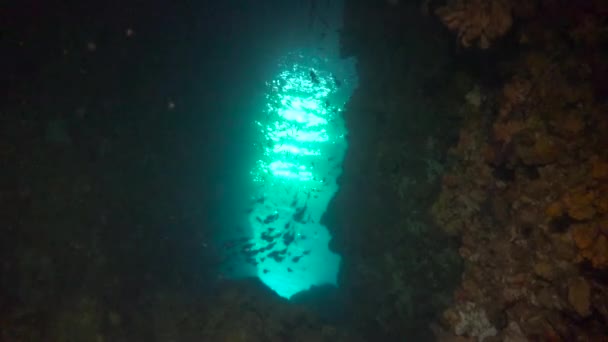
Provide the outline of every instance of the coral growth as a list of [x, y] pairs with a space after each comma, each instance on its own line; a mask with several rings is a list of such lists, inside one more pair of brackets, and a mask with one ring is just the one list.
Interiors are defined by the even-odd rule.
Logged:
[[480, 340], [483, 340], [488, 337], [497, 335], [497, 331], [491, 324], [488, 319], [484, 310], [476, 307], [475, 303], [469, 302], [460, 305], [456, 308], [447, 310], [444, 314], [444, 319], [448, 321], [455, 326], [455, 333], [459, 336], [465, 335], [469, 336], [476, 337]]
[[493, 41], [507, 33], [512, 25], [513, 19], [511, 13], [511, 5], [509, 1], [505, 0], [458, 0], [453, 3], [438, 9], [436, 13], [442, 21], [449, 29], [458, 33], [459, 42], [465, 47], [469, 47], [476, 41], [478, 41], [478, 46], [483, 49], [488, 49]]
[[519, 106], [525, 104], [532, 87], [532, 85], [530, 81], [521, 77], [514, 76], [511, 81], [504, 85], [502, 93], [501, 105], [498, 115], [500, 119], [507, 119], [511, 112]]
[[[432, 209], [434, 220], [447, 233], [461, 238], [460, 254], [466, 264], [460, 287], [454, 293], [454, 303], [444, 314], [444, 326], [454, 334], [483, 339], [480, 329], [463, 329], [464, 308], [474, 307], [477, 319], [486, 328], [496, 327], [498, 340], [509, 340], [509, 335], [535, 340], [601, 340], [606, 338], [603, 325], [608, 319], [608, 311], [605, 304], [608, 287], [597, 277], [608, 269], [608, 151], [606, 107], [598, 93], [599, 84], [595, 81], [594, 66], [582, 56], [597, 46], [608, 41], [604, 34], [607, 25], [592, 9], [573, 6], [568, 8], [572, 15], [562, 23], [570, 33], [556, 33], [532, 23], [517, 30], [535, 49], [526, 50], [508, 65], [503, 84], [482, 89], [484, 94], [490, 94], [479, 107], [486, 109], [484, 117], [471, 112], [469, 104], [463, 104], [471, 113], [460, 129], [460, 141], [451, 151], [454, 161], [443, 176], [443, 188]], [[458, 31], [465, 47], [478, 38], [480, 47], [487, 48], [498, 35], [483, 38], [474, 24], [464, 24], [464, 18], [481, 17], [470, 7], [481, 2], [460, 1], [439, 10], [438, 14], [451, 29]], [[548, 2], [543, 5], [548, 13], [564, 15], [564, 9]], [[520, 6], [511, 1], [513, 11]], [[490, 9], [492, 0], [483, 5]], [[487, 322], [479, 317], [484, 312]]]

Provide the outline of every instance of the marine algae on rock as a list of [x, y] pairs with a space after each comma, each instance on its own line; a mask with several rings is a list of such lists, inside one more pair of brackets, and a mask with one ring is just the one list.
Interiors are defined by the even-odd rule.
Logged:
[[[517, 325], [521, 337], [542, 340], [606, 339], [602, 324], [608, 319], [608, 306], [604, 305], [608, 289], [594, 278], [596, 273], [608, 270], [608, 147], [606, 106], [597, 95], [601, 84], [594, 80], [594, 70], [598, 70], [597, 57], [584, 57], [588, 50], [598, 48], [597, 40], [608, 43], [597, 30], [608, 30], [608, 25], [593, 12], [599, 6], [608, 12], [608, 5], [591, 2], [585, 7], [573, 4], [562, 8], [555, 2], [530, 2], [552, 15], [562, 15], [563, 32], [555, 29], [554, 17], [546, 18], [534, 13], [516, 13], [522, 2], [508, 0], [509, 15], [527, 19], [513, 27], [526, 45], [503, 72], [502, 84], [480, 88], [485, 95], [478, 109], [486, 116], [469, 115], [462, 126], [460, 140], [451, 151], [457, 161], [444, 173], [442, 190], [433, 209], [434, 220], [445, 230], [461, 238], [460, 254], [466, 264], [461, 285], [454, 293], [454, 304], [444, 313], [444, 322], [455, 333], [464, 331], [461, 326], [464, 302], [486, 310], [489, 322], [497, 328], [498, 340], [507, 340], [508, 327]], [[435, 12], [447, 27], [458, 33], [460, 45], [487, 48], [504, 33], [484, 36], [489, 9], [496, 2], [457, 0]], [[474, 197], [458, 195], [475, 191], [482, 193]], [[579, 19], [588, 15], [593, 17], [586, 24]], [[473, 202], [479, 210], [466, 210]], [[463, 336], [476, 336], [475, 332], [465, 331]], [[605, 53], [595, 51], [592, 56], [601, 55], [608, 58]], [[601, 313], [602, 318], [594, 317], [593, 312]], [[585, 49], [576, 51], [583, 44]]]
[[488, 49], [493, 41], [507, 33], [512, 26], [513, 20], [511, 13], [511, 5], [509, 1], [505, 0], [456, 0], [446, 6], [440, 8], [435, 12], [449, 29], [458, 33], [459, 42], [466, 47], [470, 47], [476, 40], [478, 46], [483, 49]]

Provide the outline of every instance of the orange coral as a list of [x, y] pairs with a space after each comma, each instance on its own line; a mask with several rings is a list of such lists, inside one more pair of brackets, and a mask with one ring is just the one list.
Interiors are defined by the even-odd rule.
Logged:
[[576, 224], [572, 226], [572, 237], [576, 245], [580, 249], [585, 249], [591, 246], [599, 233], [596, 225], [590, 224]]
[[466, 47], [470, 47], [473, 41], [479, 40], [478, 44], [480, 48], [485, 49], [489, 48], [490, 42], [504, 35], [511, 28], [513, 21], [511, 13], [511, 9], [510, 2], [505, 0], [458, 0], [454, 3], [440, 8], [435, 12], [450, 30], [458, 32], [458, 37], [461, 44]]
[[608, 231], [608, 216], [605, 216], [591, 222], [576, 224], [572, 225], [572, 238], [579, 251], [578, 261], [589, 260], [594, 268], [608, 268], [608, 239], [607, 235]]
[[562, 203], [558, 201], [552, 203], [546, 208], [545, 212], [548, 217], [552, 219], [552, 218], [556, 218], [562, 216], [564, 211], [564, 207]]
[[563, 199], [568, 215], [572, 218], [576, 220], [588, 220], [594, 217], [596, 211], [593, 205], [595, 198], [595, 193], [592, 191], [587, 191], [586, 189], [582, 189], [578, 188], [566, 194]]
[[608, 238], [604, 235], [600, 235], [594, 242], [592, 246], [581, 251], [582, 258], [590, 260], [594, 268], [604, 268], [608, 267]]

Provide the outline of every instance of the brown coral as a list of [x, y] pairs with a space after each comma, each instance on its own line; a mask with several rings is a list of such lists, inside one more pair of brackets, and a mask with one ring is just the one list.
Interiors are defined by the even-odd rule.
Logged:
[[525, 128], [525, 124], [520, 121], [508, 121], [506, 122], [496, 122], [493, 127], [494, 138], [496, 142], [499, 142], [505, 145], [510, 143], [514, 135], [520, 132]]
[[583, 119], [578, 115], [574, 113], [571, 113], [559, 119], [555, 124], [556, 128], [557, 134], [565, 138], [571, 139], [580, 137], [580, 134], [584, 131], [585, 127], [585, 123]]
[[576, 278], [571, 280], [568, 289], [568, 299], [570, 303], [574, 309], [580, 316], [585, 317], [590, 315], [591, 313], [590, 309], [591, 305], [591, 287], [585, 279], [581, 277]]
[[502, 96], [502, 101], [501, 106], [499, 112], [499, 119], [506, 119], [515, 108], [525, 103], [530, 92], [532, 88], [532, 84], [529, 80], [519, 77], [515, 77], [503, 87]]
[[608, 216], [604, 216], [597, 221], [598, 223], [598, 228], [603, 234], [608, 235]]
[[603, 40], [603, 36], [605, 31], [602, 28], [601, 20], [599, 17], [592, 15], [585, 15], [576, 26], [570, 31], [570, 35], [574, 41], [582, 43], [586, 45], [593, 46], [597, 46]]
[[555, 162], [559, 157], [562, 151], [557, 141], [548, 135], [540, 135], [535, 138], [534, 144], [530, 146], [518, 146], [517, 150], [517, 154], [525, 165], [546, 165]]
[[592, 176], [594, 179], [603, 180], [608, 180], [608, 161], [602, 160], [596, 158], [591, 161], [592, 167], [591, 172]]
[[597, 211], [602, 214], [607, 214], [608, 212], [608, 184], [607, 184], [600, 187], [599, 187], [598, 191], [598, 195], [594, 201], [594, 205]]
[[461, 44], [466, 47], [470, 47], [473, 41], [479, 40], [478, 46], [483, 49], [489, 48], [492, 41], [504, 35], [511, 27], [513, 22], [510, 3], [505, 0], [458, 0], [454, 3], [440, 8], [435, 12], [450, 30], [458, 32], [458, 38]]

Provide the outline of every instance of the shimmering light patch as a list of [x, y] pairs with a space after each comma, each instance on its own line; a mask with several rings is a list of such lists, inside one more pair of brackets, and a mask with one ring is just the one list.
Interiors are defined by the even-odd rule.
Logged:
[[253, 236], [246, 250], [249, 262], [256, 267], [259, 278], [280, 295], [287, 298], [314, 285], [335, 284], [339, 266], [340, 257], [329, 250], [328, 244], [331, 237], [325, 227], [319, 223], [328, 204], [338, 188], [336, 181], [341, 172], [341, 165], [347, 146], [345, 139], [346, 129], [341, 115], [343, 107], [356, 84], [353, 61], [334, 64], [325, 59], [299, 52], [287, 55], [279, 65], [281, 69], [276, 78], [267, 83], [266, 104], [262, 119], [255, 122], [259, 136], [258, 149], [259, 157], [251, 174], [256, 190], [252, 198], [253, 207], [248, 217]]
[[283, 152], [290, 153], [295, 155], [299, 155], [298, 154], [307, 156], [314, 155], [320, 155], [320, 150], [311, 150], [306, 148], [294, 146], [295, 145], [280, 145], [276, 144], [271, 152], [276, 153]]

